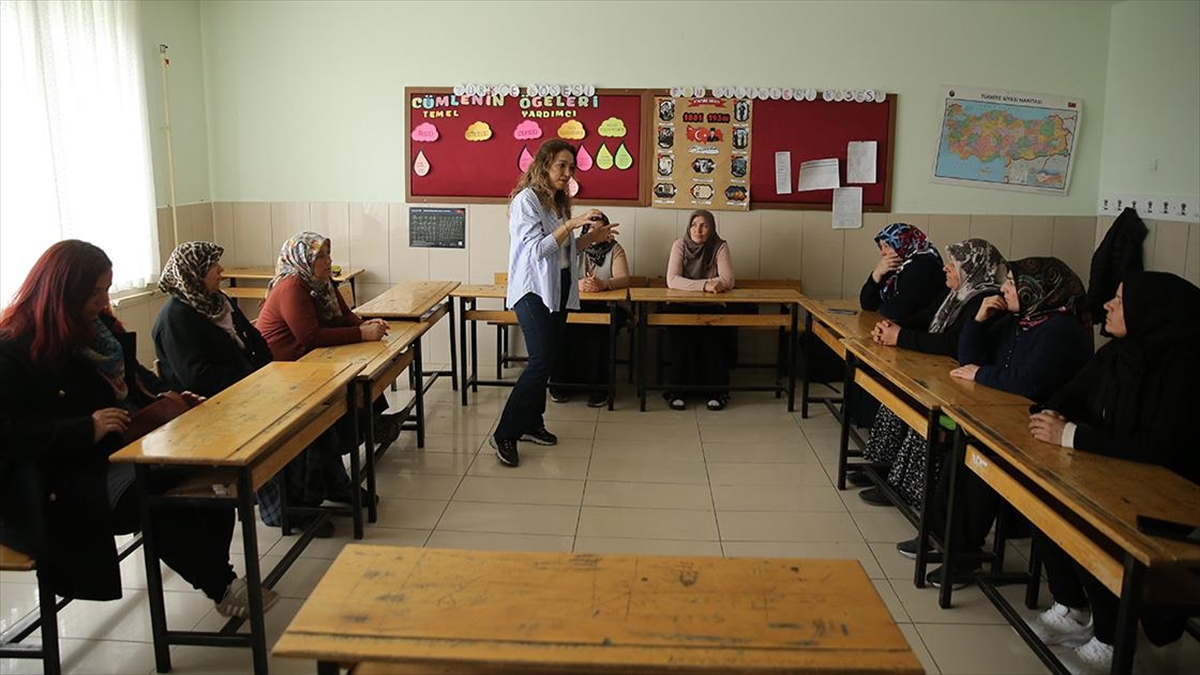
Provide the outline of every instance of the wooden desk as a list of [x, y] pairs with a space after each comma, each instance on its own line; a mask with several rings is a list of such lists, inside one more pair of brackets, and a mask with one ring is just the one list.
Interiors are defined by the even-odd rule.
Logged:
[[[146, 566], [157, 671], [170, 671], [170, 645], [248, 646], [252, 649], [256, 675], [267, 673], [267, 657], [261, 586], [273, 586], [312, 538], [312, 527], [301, 535], [282, 560], [263, 580], [260, 575], [253, 494], [355, 405], [353, 388], [348, 386], [362, 368], [354, 365], [272, 362], [193, 409], [110, 456], [110, 461], [135, 463], [141, 508], [142, 536]], [[232, 618], [219, 633], [167, 630], [161, 571], [151, 519], [151, 509], [200, 505], [237, 509], [242, 528], [251, 628], [249, 636], [235, 633], [244, 620]], [[193, 477], [162, 496], [150, 493], [151, 469], [159, 467], [190, 467], [196, 470]], [[289, 510], [284, 500], [284, 529], [288, 527]], [[315, 518], [313, 527], [324, 521]]]
[[845, 300], [817, 300], [801, 295], [800, 305], [806, 311], [803, 347], [806, 365], [802, 379], [801, 406], [802, 419], [807, 419], [809, 402], [824, 403], [837, 420], [841, 420], [841, 410], [834, 404], [843, 402], [841, 398], [835, 397], [814, 398], [810, 396], [812, 364], [815, 360], [817, 341], [824, 344], [837, 356], [844, 361], [845, 352], [841, 339], [870, 338], [874, 325], [884, 318], [877, 313], [861, 310], [858, 302]]
[[[481, 299], [505, 300], [508, 287], [503, 284], [462, 284], [449, 293], [451, 297], [459, 300], [459, 341], [463, 347], [460, 356], [459, 370], [463, 373], [462, 406], [468, 404], [467, 385], [476, 393], [479, 386], [513, 386], [513, 382], [502, 379], [501, 367], [505, 359], [507, 340], [498, 343], [497, 376], [495, 380], [480, 380], [478, 373], [478, 334], [477, 323], [482, 321], [496, 324], [501, 327], [518, 324], [515, 312], [507, 309], [493, 310], [479, 310], [476, 303]], [[609, 356], [608, 409], [612, 410], [615, 397], [616, 365], [616, 334], [618, 303], [628, 298], [626, 288], [608, 291], [580, 293], [580, 300], [604, 302], [610, 307], [608, 313], [569, 311], [566, 322], [574, 324], [609, 325]], [[470, 322], [470, 350], [467, 349], [468, 340], [467, 331]], [[468, 372], [468, 352], [471, 364]], [[565, 382], [565, 386], [577, 386]]]
[[[760, 391], [773, 391], [779, 396], [786, 392], [788, 411], [794, 411], [796, 358], [797, 310], [801, 294], [795, 288], [737, 288], [719, 294], [654, 287], [629, 288], [630, 299], [634, 302], [637, 324], [636, 352], [640, 354], [642, 360], [638, 368], [638, 391], [641, 411], [646, 410], [646, 395], [649, 390], [674, 390], [711, 389], [707, 387], [652, 385], [646, 383], [648, 367], [648, 327], [687, 326], [705, 326], [777, 328], [784, 333], [788, 344], [786, 367], [777, 368], [775, 386], [729, 386], [727, 390]], [[785, 309], [785, 313], [771, 315], [676, 313], [655, 312], [656, 306], [665, 303], [684, 303], [692, 305], [742, 305], [777, 304]], [[785, 368], [789, 372], [787, 385], [780, 384], [780, 376]]]
[[[389, 334], [381, 341], [364, 342], [315, 349], [301, 358], [299, 362], [355, 365], [361, 369], [353, 384], [360, 387], [360, 394], [356, 397], [367, 420], [365, 471], [367, 486], [367, 507], [369, 523], [377, 522], [375, 461], [386, 451], [388, 446], [376, 447], [376, 436], [374, 424], [373, 403], [400, 374], [411, 367], [418, 377], [413, 401], [397, 413], [402, 421], [402, 429], [411, 429], [417, 431], [418, 447], [424, 447], [424, 389], [421, 377], [420, 337], [431, 328], [429, 324], [421, 322], [395, 322], [389, 324]], [[355, 539], [362, 539], [362, 528], [360, 496], [352, 491], [352, 508], [355, 514]], [[362, 484], [355, 472], [357, 452], [352, 458], [352, 481], [356, 486]], [[405, 426], [410, 418], [414, 418], [414, 427]]]
[[[356, 308], [356, 313], [363, 318], [380, 318], [392, 321], [418, 321], [434, 326], [445, 314], [450, 313], [449, 334], [451, 362], [449, 371], [438, 371], [422, 372], [422, 376], [428, 376], [425, 386], [426, 390], [434, 384], [441, 375], [449, 375], [452, 380], [452, 389], [459, 389], [457, 366], [454, 357], [455, 349], [454, 312], [453, 301], [447, 298], [451, 292], [461, 284], [457, 281], [431, 281], [403, 281], [395, 284], [384, 293]], [[415, 385], [415, 377], [411, 383]]]
[[[1112, 673], [1130, 672], [1139, 608], [1158, 584], [1173, 604], [1200, 605], [1194, 576], [1187, 584], [1175, 572], [1182, 569], [1200, 569], [1200, 546], [1144, 534], [1137, 530], [1136, 518], [1138, 514], [1179, 522], [1200, 524], [1200, 487], [1165, 468], [1071, 450], [1038, 441], [1028, 432], [1029, 406], [951, 406], [944, 412], [959, 425], [951, 478], [951, 513], [958, 498], [961, 465], [978, 476], [1118, 597], [1120, 605]], [[1006, 599], [1000, 596], [986, 574], [981, 576], [980, 586], [1010, 622], [1022, 634], [1048, 666], [1054, 657], [1028, 630]], [[949, 589], [943, 586], [942, 607], [950, 605]], [[954, 557], [954, 541], [947, 541], [947, 557]]]
[[[233, 298], [264, 298], [266, 294], [266, 287], [239, 287], [238, 282], [243, 281], [269, 281], [275, 277], [275, 268], [271, 266], [254, 266], [250, 267], [228, 268], [222, 272], [222, 278], [229, 280], [230, 287], [227, 293]], [[357, 297], [355, 282], [355, 278], [366, 271], [361, 268], [344, 269], [333, 275], [333, 280], [338, 283], [349, 282], [350, 297], [345, 299], [350, 307], [354, 308]]]
[[471, 551], [347, 545], [274, 647], [275, 656], [318, 659], [318, 673], [338, 673], [338, 664], [381, 660], [393, 668], [442, 666], [454, 671], [612, 673], [846, 672], [921, 673], [920, 665], [857, 561], [748, 558], [705, 558]]

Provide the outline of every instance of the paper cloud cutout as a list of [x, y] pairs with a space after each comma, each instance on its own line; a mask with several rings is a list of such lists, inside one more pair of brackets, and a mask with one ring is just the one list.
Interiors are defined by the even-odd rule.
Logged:
[[490, 127], [486, 122], [481, 121], [477, 121], [470, 124], [467, 128], [464, 135], [467, 141], [477, 142], [486, 141], [492, 137], [492, 131]]
[[625, 124], [621, 118], [611, 117], [604, 120], [599, 126], [598, 131], [601, 136], [616, 138], [620, 138], [625, 136], [627, 132]]
[[439, 133], [437, 127], [428, 121], [417, 126], [411, 133], [412, 140], [420, 142], [431, 142], [436, 141], [439, 137]]
[[532, 120], [526, 120], [518, 124], [513, 133], [514, 138], [518, 140], [531, 140], [541, 138], [544, 133], [538, 123]]
[[589, 170], [593, 167], [593, 158], [583, 145], [580, 145], [576, 158], [577, 170], [585, 172]]
[[562, 124], [557, 131], [560, 138], [571, 140], [580, 140], [584, 138], [586, 133], [582, 123], [577, 120], [571, 120]]

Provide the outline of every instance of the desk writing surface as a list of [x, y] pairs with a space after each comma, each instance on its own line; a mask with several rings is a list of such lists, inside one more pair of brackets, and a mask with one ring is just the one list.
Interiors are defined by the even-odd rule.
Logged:
[[[503, 284], [462, 284], [451, 293], [451, 297], [456, 297], [480, 299], [506, 299], [507, 286]], [[580, 293], [580, 299], [587, 301], [620, 302], [626, 300], [628, 296], [627, 289], [616, 289], [605, 291]]]
[[[816, 320], [827, 326], [840, 338], [855, 338], [870, 339], [873, 327], [884, 318], [876, 312], [862, 310], [857, 301], [845, 300], [817, 300], [801, 295], [800, 305], [812, 314]], [[829, 309], [852, 310], [854, 314], [831, 313]]]
[[957, 362], [948, 356], [927, 354], [892, 346], [884, 346], [867, 338], [843, 341], [847, 350], [906, 393], [929, 407], [955, 405], [1030, 405], [1031, 401], [1022, 397], [975, 382], [951, 377], [949, 372], [958, 366]]
[[759, 303], [778, 303], [787, 304], [798, 303], [801, 295], [796, 289], [746, 289], [736, 288], [723, 293], [708, 293], [701, 291], [687, 291], [664, 288], [629, 288], [630, 298], [636, 302], [678, 302], [694, 304], [715, 304], [738, 303], [750, 304]]
[[765, 668], [827, 671], [921, 672], [920, 666], [858, 561], [569, 554], [430, 549], [347, 544], [274, 648], [277, 656], [343, 661], [420, 661], [424, 664], [450, 664], [469, 670], [471, 665], [548, 668], [577, 672], [605, 666], [608, 672], [727, 672], [731, 669]]
[[110, 456], [111, 461], [144, 463], [217, 466], [247, 466], [275, 444], [296, 424], [308, 418], [329, 398], [342, 395], [362, 367], [357, 365], [333, 363], [272, 362], [182, 415]]
[[448, 296], [461, 283], [456, 281], [404, 281], [396, 284], [380, 295], [356, 308], [355, 313], [363, 317], [375, 318], [418, 319]]
[[[251, 267], [225, 268], [221, 275], [224, 279], [247, 280], [264, 280], [268, 281], [274, 278], [275, 274], [274, 266], [253, 266]], [[360, 268], [343, 269], [338, 273], [333, 275], [333, 280], [339, 282], [348, 281], [361, 274], [366, 270]]]
[[406, 349], [429, 329], [429, 325], [418, 322], [389, 322], [389, 334], [382, 340], [316, 348], [300, 359], [300, 363], [321, 363], [352, 364], [361, 368], [360, 375], [370, 378], [396, 354]]
[[1039, 441], [1028, 431], [1029, 411], [1027, 405], [1011, 406], [966, 405], [948, 408], [945, 412], [967, 433], [1061, 501], [1072, 506], [1072, 510], [1145, 564], [1200, 566], [1200, 546], [1143, 534], [1137, 531], [1136, 516], [1140, 514], [1173, 521], [1200, 525], [1200, 487], [1163, 467], [1118, 459], [1064, 448]]

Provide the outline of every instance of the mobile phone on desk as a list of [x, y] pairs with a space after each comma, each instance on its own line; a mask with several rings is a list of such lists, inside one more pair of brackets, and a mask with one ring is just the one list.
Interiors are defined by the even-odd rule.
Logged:
[[852, 316], [858, 314], [857, 310], [850, 309], [846, 308], [830, 308], [826, 310], [831, 314]]
[[1136, 518], [1138, 530], [1145, 534], [1198, 544], [1200, 544], [1200, 525], [1176, 522], [1138, 514]]

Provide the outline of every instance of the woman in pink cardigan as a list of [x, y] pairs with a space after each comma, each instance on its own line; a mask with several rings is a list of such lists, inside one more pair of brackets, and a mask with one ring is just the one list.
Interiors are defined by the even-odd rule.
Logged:
[[[736, 349], [736, 329], [701, 327], [670, 327], [669, 331], [671, 350], [671, 383], [675, 385], [712, 387], [701, 392], [709, 410], [722, 410], [728, 402], [729, 368]], [[729, 246], [718, 234], [714, 215], [706, 210], [697, 210], [691, 214], [685, 236], [673, 243], [667, 271], [667, 284], [670, 289], [722, 293], [732, 289], [735, 281]], [[685, 392], [667, 392], [666, 397], [672, 409], [683, 411], [686, 407]], [[684, 305], [683, 311], [696, 311]]]

